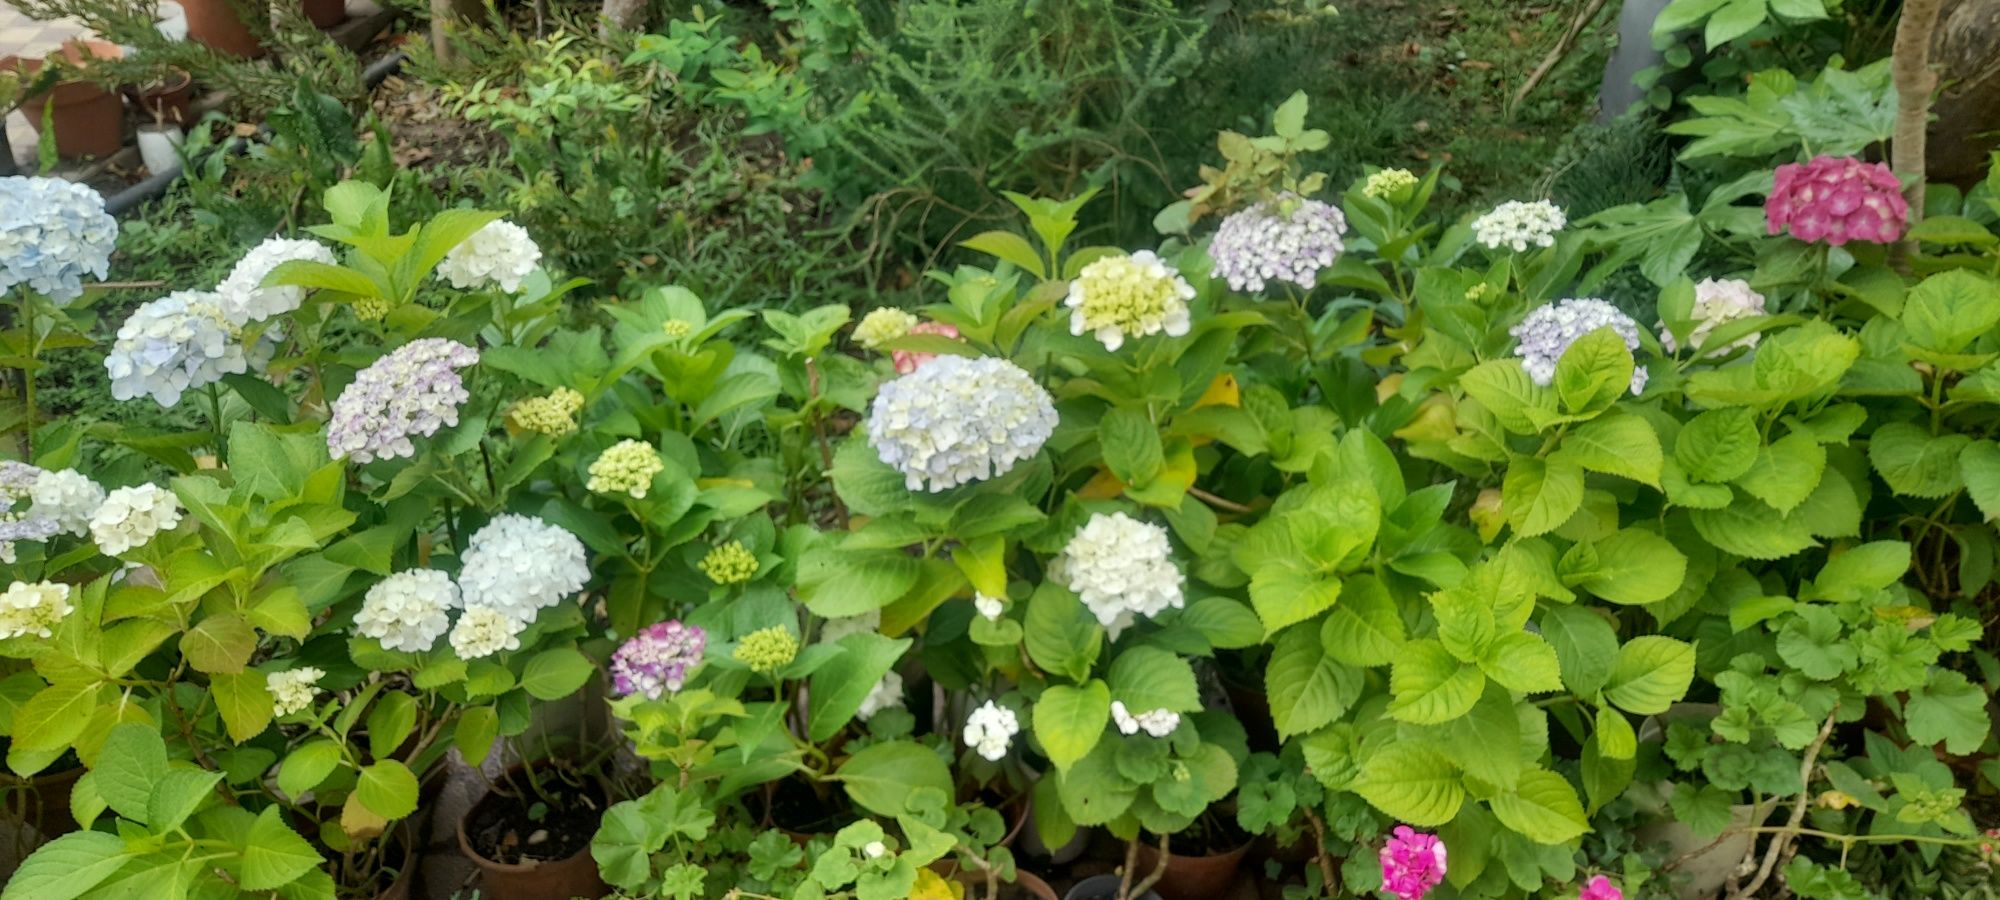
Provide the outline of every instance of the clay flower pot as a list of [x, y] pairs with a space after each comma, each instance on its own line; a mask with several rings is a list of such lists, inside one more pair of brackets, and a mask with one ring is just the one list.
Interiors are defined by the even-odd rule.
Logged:
[[229, 0], [180, 0], [185, 14], [188, 37], [221, 53], [242, 58], [260, 58], [268, 52], [255, 33], [250, 30]]
[[314, 26], [324, 30], [340, 24], [347, 18], [344, 0], [303, 0], [305, 15]]
[[[38, 133], [44, 126], [43, 115], [52, 100], [56, 149], [63, 157], [108, 157], [122, 149], [123, 101], [120, 95], [84, 80], [61, 81], [48, 91], [23, 98], [21, 110]], [[100, 41], [73, 41], [65, 44], [60, 52], [69, 64], [76, 67], [87, 66], [92, 59], [117, 57], [123, 53], [116, 45]], [[44, 60], [9, 56], [0, 62], [0, 67], [17, 71], [25, 78], [33, 78], [48, 63]]]
[[[1000, 896], [1005, 899], [1010, 893], [1016, 896], [1032, 897], [1036, 900], [1058, 900], [1058, 896], [1047, 882], [1030, 872], [1016, 868], [1016, 880], [1010, 885], [1004, 882], [1000, 883]], [[965, 899], [970, 900], [984, 900], [985, 881], [979, 872], [963, 871], [954, 876], [965, 888]]]
[[[604, 896], [611, 892], [600, 876], [598, 864], [591, 853], [588, 839], [572, 855], [556, 860], [528, 860], [512, 864], [490, 859], [480, 853], [469, 833], [469, 825], [503, 814], [506, 803], [518, 803], [518, 798], [492, 791], [471, 807], [458, 822], [457, 838], [461, 854], [481, 870], [480, 895], [485, 900], [554, 900], [579, 897], [595, 898]], [[522, 767], [516, 767], [505, 781], [514, 784], [526, 776]], [[552, 822], [551, 828], [564, 827]]]
[[[1116, 900], [1122, 879], [1115, 873], [1090, 877], [1075, 884], [1065, 896], [1063, 900]], [[1154, 891], [1149, 890], [1137, 900], [1161, 900], [1160, 895]]]
[[[1154, 889], [1166, 900], [1210, 900], [1226, 896], [1237, 875], [1241, 862], [1251, 845], [1246, 843], [1226, 853], [1203, 856], [1183, 856], [1175, 853], [1169, 857], [1164, 875]], [[1159, 854], [1157, 848], [1142, 844], [1138, 850], [1135, 872], [1150, 873], [1158, 864]]]
[[126, 87], [126, 95], [141, 111], [146, 121], [181, 126], [187, 125], [191, 121], [192, 76], [183, 70], [173, 69], [163, 80], [144, 86]]

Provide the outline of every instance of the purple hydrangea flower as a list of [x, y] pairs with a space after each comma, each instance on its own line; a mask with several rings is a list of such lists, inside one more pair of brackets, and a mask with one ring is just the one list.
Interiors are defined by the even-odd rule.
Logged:
[[672, 620], [649, 626], [641, 630], [615, 652], [611, 661], [614, 688], [619, 695], [642, 695], [650, 699], [659, 699], [663, 693], [676, 693], [681, 689], [687, 676], [701, 661], [706, 642], [704, 630]]
[[480, 357], [474, 348], [441, 337], [413, 341], [363, 369], [333, 404], [328, 434], [329, 451], [334, 458], [351, 458], [360, 463], [414, 455], [413, 437], [434, 435], [441, 427], [457, 425], [459, 407], [469, 396], [456, 370], [475, 364]]
[[[1576, 340], [1601, 328], [1610, 327], [1621, 337], [1628, 349], [1636, 352], [1640, 346], [1639, 327], [1634, 320], [1606, 301], [1593, 298], [1572, 298], [1545, 305], [1534, 310], [1509, 332], [1519, 342], [1515, 352], [1523, 361], [1524, 368], [1537, 385], [1547, 386], [1553, 379], [1558, 360]], [[1634, 367], [1630, 388], [1635, 395], [1642, 392], [1648, 378], [1648, 371], [1641, 365]]]
[[1315, 286], [1319, 270], [1333, 264], [1344, 250], [1345, 217], [1338, 208], [1323, 202], [1288, 195], [1234, 213], [1223, 220], [1210, 244], [1209, 254], [1214, 263], [1213, 274], [1226, 280], [1234, 291], [1254, 292], [1263, 290], [1268, 281], [1287, 282], [1308, 290]]

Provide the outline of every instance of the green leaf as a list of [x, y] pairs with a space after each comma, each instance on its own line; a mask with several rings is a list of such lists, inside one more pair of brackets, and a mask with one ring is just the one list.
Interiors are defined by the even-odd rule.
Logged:
[[1101, 741], [1090, 753], [1066, 772], [1059, 773], [1058, 791], [1063, 809], [1077, 825], [1103, 825], [1125, 814], [1137, 799], [1139, 788], [1119, 772], [1117, 762], [1119, 741]]
[[386, 691], [378, 696], [367, 717], [369, 751], [377, 758], [389, 758], [410, 737], [417, 720], [416, 697], [400, 691]]
[[1876, 541], [1849, 548], [1831, 557], [1814, 580], [1810, 593], [1801, 599], [1821, 598], [1842, 601], [1857, 600], [1900, 581], [1911, 565], [1912, 553], [1910, 544], [1899, 541]]
[[1675, 441], [1675, 460], [1690, 479], [1699, 482], [1724, 483], [1732, 481], [1746, 473], [1756, 462], [1762, 444], [1753, 412], [1745, 407], [1731, 407], [1699, 413], [1681, 429]]
[[1817, 487], [1825, 471], [1827, 459], [1825, 448], [1807, 434], [1793, 433], [1762, 448], [1750, 469], [1736, 479], [1736, 483], [1749, 493], [1782, 513], [1788, 513], [1805, 501]]
[[1517, 359], [1489, 360], [1476, 366], [1460, 376], [1459, 385], [1467, 394], [1493, 415], [1504, 429], [1519, 434], [1535, 434], [1550, 420], [1556, 416], [1556, 399], [1553, 391], [1546, 387], [1536, 385]]
[[1011, 263], [1039, 279], [1046, 279], [1048, 275], [1045, 264], [1040, 255], [1026, 239], [1012, 232], [993, 230], [981, 233], [960, 243], [962, 247], [993, 256], [1003, 261]]
[[1392, 818], [1420, 827], [1435, 827], [1453, 819], [1466, 797], [1456, 768], [1445, 754], [1434, 748], [1411, 742], [1385, 744], [1363, 763], [1355, 789], [1366, 801]]
[[1563, 686], [1558, 658], [1552, 646], [1538, 636], [1522, 631], [1501, 634], [1488, 648], [1479, 666], [1489, 678], [1512, 691], [1531, 694], [1560, 691]]
[[1593, 414], [1607, 409], [1630, 390], [1635, 364], [1623, 338], [1608, 325], [1572, 341], [1558, 360], [1552, 383], [1565, 410], [1574, 414]]
[[114, 811], [124, 818], [139, 823], [148, 823], [149, 801], [155, 784], [167, 776], [168, 759], [165, 742], [153, 727], [129, 722], [112, 727], [99, 753], [97, 766], [92, 770], [98, 795]]
[[1605, 697], [1620, 708], [1639, 715], [1655, 715], [1665, 712], [1669, 705], [1685, 696], [1693, 677], [1695, 658], [1694, 647], [1679, 640], [1662, 636], [1642, 636], [1633, 639], [1620, 648], [1605, 688]]
[[1162, 709], [1178, 713], [1196, 713], [1202, 709], [1199, 690], [1194, 673], [1188, 662], [1171, 652], [1156, 647], [1140, 646], [1126, 649], [1112, 661], [1107, 677], [1112, 697], [1125, 704], [1134, 714]]
[[1968, 494], [1988, 523], [2000, 518], [2000, 443], [1988, 440], [1981, 440], [1966, 446], [1960, 456], [1960, 472]]
[[1390, 664], [1406, 640], [1405, 627], [1395, 603], [1379, 580], [1370, 575], [1358, 574], [1347, 579], [1342, 600], [1325, 619], [1320, 634], [1322, 644], [1328, 655], [1350, 666], [1372, 667]]
[[522, 688], [537, 699], [551, 701], [569, 697], [579, 691], [596, 670], [587, 657], [572, 646], [563, 646], [541, 652], [530, 658], [523, 671], [520, 682]]
[[237, 743], [243, 743], [262, 733], [273, 718], [275, 705], [267, 686], [265, 674], [254, 669], [240, 673], [213, 675], [210, 680], [211, 691], [230, 737]]
[[814, 614], [829, 618], [860, 615], [880, 609], [899, 598], [916, 586], [922, 575], [922, 562], [899, 551], [843, 551], [825, 546], [807, 551], [798, 565], [798, 589], [807, 606]]
[[1094, 679], [1079, 687], [1060, 685], [1049, 687], [1033, 707], [1033, 725], [1036, 737], [1058, 770], [1066, 772], [1093, 749], [1102, 737], [1110, 715], [1110, 691], [1103, 681]]
[[1595, 717], [1596, 727], [1595, 735], [1600, 752], [1611, 759], [1629, 760], [1635, 757], [1637, 746], [1636, 733], [1624, 715], [1611, 707], [1599, 707]]
[[1685, 555], [1663, 536], [1640, 528], [1624, 528], [1596, 542], [1577, 544], [1563, 556], [1558, 568], [1566, 586], [1578, 586], [1609, 602], [1627, 605], [1644, 605], [1664, 599], [1679, 590], [1685, 578], [1688, 562]]
[[92, 718], [101, 690], [101, 684], [85, 681], [65, 681], [45, 687], [31, 697], [15, 712], [11, 747], [12, 751], [53, 751], [65, 749], [81, 734]]
[[244, 838], [240, 888], [251, 891], [268, 891], [282, 888], [321, 865], [323, 861], [313, 847], [284, 823], [280, 808], [273, 806], [264, 809], [250, 826]]
[[1204, 598], [1193, 603], [1179, 616], [1178, 623], [1200, 632], [1212, 647], [1220, 649], [1235, 649], [1255, 646], [1263, 641], [1264, 631], [1262, 624], [1251, 609], [1237, 600], [1218, 596]]
[[1657, 487], [1665, 457], [1657, 432], [1644, 418], [1634, 415], [1607, 415], [1577, 426], [1562, 441], [1560, 451], [1571, 461], [1590, 471], [1613, 475]]
[[364, 807], [384, 819], [392, 821], [406, 817], [416, 810], [420, 785], [414, 775], [402, 762], [393, 759], [379, 761], [360, 769], [354, 795]]
[[[1913, 346], [1936, 355], [1956, 354], [2000, 324], [2000, 287], [1983, 277], [1961, 269], [1948, 271], [1929, 277], [1909, 292], [1900, 320]], [[1974, 230], [1991, 242], [1993, 236], [1975, 225]]]
[[1103, 630], [1075, 595], [1053, 581], [1045, 581], [1030, 598], [1024, 621], [1025, 641], [1030, 658], [1041, 669], [1069, 676], [1072, 680], [1081, 681], [1086, 678], [1100, 651]]
[[1729, 2], [1709, 18], [1705, 32], [1705, 44], [1712, 49], [1717, 48], [1749, 32], [1766, 21], [1768, 11], [1765, 0], [1729, 0]]
[[[1754, 498], [1740, 497], [1723, 509], [1695, 509], [1689, 516], [1700, 536], [1721, 550], [1751, 559], [1764, 560], [1780, 559], [1817, 545], [1807, 513], [1811, 504], [1794, 511], [1794, 515], [1785, 516]], [[1824, 479], [1823, 485], [1832, 483], [1835, 479]]]
[[1288, 139], [1297, 139], [1303, 132], [1308, 103], [1307, 94], [1303, 91], [1297, 91], [1275, 110], [1273, 122], [1273, 131], [1276, 136]]
[[1578, 838], [1590, 829], [1576, 790], [1561, 775], [1545, 770], [1533, 770], [1523, 774], [1513, 791], [1493, 797], [1488, 804], [1501, 823], [1535, 842], [1545, 844], [1563, 844]]
[[187, 769], [175, 769], [153, 785], [145, 819], [149, 828], [157, 833], [179, 828], [204, 801], [215, 795], [215, 788], [223, 778], [222, 773]]
[[1776, 648], [1780, 657], [1807, 677], [1816, 681], [1829, 681], [1854, 668], [1858, 661], [1857, 651], [1844, 638], [1842, 626], [1837, 616], [1825, 607], [1803, 606], [1787, 620], [1777, 635]]
[[18, 868], [0, 893], [0, 900], [73, 900], [100, 884], [125, 865], [127, 859], [125, 841], [116, 835], [92, 831], [77, 831], [63, 836], [35, 850]]
[[1656, 35], [1665, 35], [1691, 27], [1705, 19], [1730, 0], [1673, 0], [1659, 14], [1654, 21], [1651, 32]]
[[878, 633], [866, 632], [843, 636], [838, 644], [844, 651], [812, 674], [808, 692], [808, 709], [809, 737], [815, 742], [824, 742], [837, 733], [856, 715], [867, 696], [894, 666], [913, 642], [910, 638], [893, 639]]
[[1971, 443], [1971, 438], [1961, 434], [1931, 435], [1922, 427], [1906, 422], [1894, 422], [1878, 428], [1870, 439], [1868, 451], [1870, 460], [1876, 470], [1897, 494], [1922, 498], [1939, 498], [1958, 490], [1963, 484], [1960, 475], [1960, 457]]
[[1521, 717], [1512, 698], [1503, 691], [1489, 691], [1484, 693], [1471, 712], [1442, 726], [1443, 745], [1455, 764], [1470, 777], [1502, 789], [1513, 788], [1526, 764]]
[[1439, 641], [1419, 640], [1407, 643], [1392, 668], [1390, 687], [1394, 698], [1389, 707], [1389, 714], [1398, 720], [1419, 724], [1439, 724], [1459, 717], [1471, 710], [1484, 690], [1487, 678], [1478, 667], [1458, 660]]
[[341, 745], [329, 739], [318, 739], [299, 746], [286, 756], [281, 766], [277, 781], [280, 788], [287, 796], [295, 800], [323, 783], [343, 761]]
[[1992, 732], [1992, 725], [1987, 714], [1985, 693], [1959, 673], [1946, 668], [1932, 671], [1929, 682], [1912, 690], [1905, 711], [1905, 723], [1912, 742], [1927, 747], [1942, 742], [1949, 753], [1960, 756], [1975, 753]]
[[934, 752], [907, 739], [875, 744], [857, 752], [839, 767], [835, 776], [843, 785], [850, 799], [859, 807], [877, 816], [894, 817], [905, 812], [905, 802], [913, 791], [929, 787], [948, 799], [953, 796], [953, 782], [950, 767]]
[[1532, 537], [1555, 530], [1569, 520], [1583, 504], [1583, 471], [1575, 464], [1560, 458], [1540, 459], [1518, 455], [1509, 464], [1502, 484], [1502, 506], [1509, 522], [1519, 537]]
[[1106, 465], [1119, 480], [1130, 486], [1144, 486], [1158, 476], [1164, 465], [1164, 453], [1158, 430], [1147, 417], [1125, 409], [1115, 408], [1106, 412], [1099, 422], [1096, 434]]
[[1362, 686], [1360, 673], [1327, 656], [1314, 629], [1301, 627], [1288, 630], [1278, 637], [1265, 670], [1265, 683], [1274, 725], [1281, 739], [1316, 730], [1332, 722], [1345, 712], [1359, 696]]
[[492, 706], [475, 706], [465, 710], [461, 715], [453, 737], [453, 745], [470, 765], [477, 766], [482, 763], [493, 748], [499, 732], [499, 712]]
[[1547, 610], [1540, 621], [1542, 633], [1555, 649], [1564, 682], [1573, 693], [1588, 696], [1595, 694], [1609, 678], [1619, 650], [1615, 630], [1601, 613], [1584, 606], [1555, 606]]

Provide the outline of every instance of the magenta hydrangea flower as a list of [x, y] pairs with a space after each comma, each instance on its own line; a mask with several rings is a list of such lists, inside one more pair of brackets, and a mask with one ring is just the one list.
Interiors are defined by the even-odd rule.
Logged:
[[[937, 354], [926, 352], [907, 350], [892, 350], [891, 354], [895, 370], [900, 374], [905, 375], [915, 371], [919, 366], [936, 358]], [[911, 327], [908, 333], [915, 335], [933, 335], [956, 339], [960, 337], [960, 333], [955, 327], [948, 324], [932, 322], [924, 322]]]
[[687, 676], [701, 661], [705, 646], [705, 632], [700, 628], [672, 620], [645, 627], [613, 653], [611, 668], [615, 690], [620, 695], [638, 694], [657, 700], [665, 693], [675, 693], [681, 689]]
[[1382, 890], [1395, 896], [1400, 900], [1420, 900], [1431, 890], [1441, 883], [1447, 871], [1447, 854], [1445, 845], [1436, 835], [1419, 833], [1407, 826], [1397, 826], [1379, 853], [1383, 879]]
[[1788, 164], [1777, 167], [1774, 187], [1766, 203], [1767, 229], [1771, 236], [1788, 231], [1799, 240], [1839, 246], [1853, 240], [1887, 245], [1901, 238], [1910, 213], [1899, 180], [1888, 166], [1848, 157], [1819, 156], [1804, 164]]
[[329, 453], [335, 458], [352, 458], [358, 463], [413, 456], [412, 437], [433, 435], [441, 428], [458, 424], [458, 407], [470, 397], [457, 370], [477, 363], [480, 354], [473, 348], [442, 337], [414, 340], [363, 369], [333, 403], [328, 432]]
[[1624, 895], [1621, 889], [1615, 885], [1605, 875], [1598, 875], [1588, 881], [1580, 892], [1578, 900], [1624, 900]]

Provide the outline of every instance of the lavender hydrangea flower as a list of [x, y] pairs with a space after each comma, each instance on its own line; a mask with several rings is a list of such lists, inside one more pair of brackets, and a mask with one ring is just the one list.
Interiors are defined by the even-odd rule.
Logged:
[[611, 665], [614, 688], [619, 695], [640, 695], [657, 700], [665, 693], [677, 693], [682, 687], [688, 674], [701, 662], [706, 643], [705, 631], [675, 620], [655, 624], [642, 629], [613, 653]]
[[[1522, 358], [1525, 370], [1537, 385], [1547, 386], [1553, 379], [1559, 359], [1576, 340], [1599, 329], [1609, 327], [1622, 338], [1628, 350], [1636, 352], [1640, 346], [1639, 327], [1634, 320], [1606, 301], [1593, 298], [1570, 298], [1537, 308], [1509, 332], [1518, 342], [1515, 354]], [[1629, 390], [1635, 395], [1643, 392], [1649, 373], [1643, 365], [1635, 365]]]
[[1028, 373], [1005, 359], [943, 356], [883, 386], [873, 402], [869, 422], [869, 440], [883, 462], [903, 473], [909, 490], [939, 491], [1007, 473], [1020, 461], [1034, 456], [1052, 433], [1058, 419], [1050, 396]]
[[1289, 195], [1242, 210], [1223, 219], [1207, 250], [1214, 263], [1213, 274], [1226, 280], [1234, 291], [1249, 292], [1262, 291], [1269, 281], [1290, 283], [1308, 291], [1316, 285], [1318, 272], [1334, 263], [1344, 250], [1345, 217], [1338, 208], [1323, 202]]
[[329, 451], [334, 458], [351, 458], [360, 463], [413, 456], [412, 437], [433, 435], [441, 428], [458, 424], [458, 406], [470, 397], [456, 370], [476, 364], [479, 357], [476, 349], [442, 337], [415, 340], [363, 369], [333, 404], [328, 434]]
[[164, 408], [174, 407], [185, 393], [217, 382], [226, 374], [242, 374], [250, 367], [238, 330], [225, 319], [217, 294], [195, 291], [178, 291], [139, 307], [122, 325], [105, 363], [114, 399], [125, 401], [148, 395]]
[[117, 221], [104, 211], [102, 197], [88, 186], [59, 179], [28, 177], [0, 177], [0, 295], [23, 283], [32, 291], [59, 302], [74, 300], [82, 294], [82, 277], [87, 274], [102, 280], [106, 275], [118, 232]]

